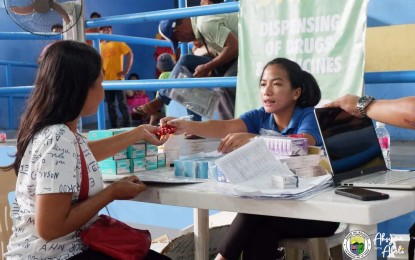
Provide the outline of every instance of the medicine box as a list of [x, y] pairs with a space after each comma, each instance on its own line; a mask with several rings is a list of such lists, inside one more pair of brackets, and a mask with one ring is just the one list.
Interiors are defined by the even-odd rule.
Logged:
[[133, 173], [134, 172], [145, 171], [146, 169], [146, 162], [144, 158], [134, 158], [129, 160], [131, 160], [131, 167], [130, 171]]
[[[126, 131], [125, 129], [110, 129], [106, 130], [95, 130], [89, 131], [88, 135], [88, 139], [91, 141], [99, 140], [107, 138]], [[123, 150], [116, 154], [104, 160], [116, 160], [129, 158], [127, 156], [127, 149], [123, 149]]]
[[316, 166], [315, 166], [299, 168], [292, 169], [292, 172], [298, 176], [304, 178], [310, 177], [314, 177], [324, 175], [328, 173], [326, 169], [322, 166], [318, 165]]
[[141, 142], [133, 144], [127, 147], [127, 158], [132, 158], [130, 159], [139, 158], [145, 158], [146, 154], [146, 143], [144, 142]]
[[156, 155], [149, 155], [151, 156], [146, 156], [145, 158], [146, 170], [153, 170], [159, 168], [157, 167], [158, 163], [158, 156]]
[[146, 144], [146, 156], [157, 155], [158, 153], [158, 146], [147, 143]]
[[308, 153], [308, 142], [307, 138], [296, 138], [286, 137], [270, 136], [266, 136], [264, 137], [263, 137], [268, 147], [274, 154], [282, 156], [298, 156], [307, 155]]
[[116, 175], [119, 174], [130, 173], [130, 168], [131, 160], [129, 159], [122, 159], [118, 160], [105, 160], [98, 162], [98, 164], [101, 170], [102, 174]]
[[294, 169], [308, 167], [316, 166], [319, 164], [320, 160], [320, 155], [314, 154], [310, 154], [312, 155], [296, 156], [290, 156], [292, 157], [287, 156], [283, 157], [279, 156], [275, 156], [282, 162], [285, 162], [290, 169]]
[[174, 172], [175, 176], [184, 177], [197, 178], [204, 179], [208, 179], [209, 175], [209, 163], [213, 163], [213, 159], [209, 158], [190, 158], [192, 159], [178, 160], [174, 160]]

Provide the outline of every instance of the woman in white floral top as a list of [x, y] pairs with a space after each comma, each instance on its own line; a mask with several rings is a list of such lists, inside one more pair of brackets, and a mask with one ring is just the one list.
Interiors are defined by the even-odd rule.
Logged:
[[[9, 168], [14, 168], [18, 176], [14, 203], [11, 214], [13, 221], [13, 232], [5, 255], [6, 259], [112, 259], [107, 256], [86, 247], [79, 238], [79, 230], [88, 226], [95, 220], [98, 212], [112, 201], [132, 199], [147, 188], [135, 175], [120, 180], [104, 188], [100, 171], [97, 162], [117, 153], [131, 144], [141, 140], [157, 145], [164, 143], [165, 139], [159, 140], [151, 133], [156, 127], [148, 125], [142, 125], [130, 131], [103, 140], [88, 142], [76, 131], [79, 117], [95, 114], [100, 103], [104, 97], [102, 65], [99, 53], [87, 44], [73, 41], [59, 41], [50, 46], [41, 61], [34, 89], [28, 101], [26, 110], [22, 118], [17, 140], [17, 149], [15, 161]], [[88, 198], [81, 202], [77, 202], [80, 190], [81, 174], [80, 148], [82, 150], [86, 163], [89, 177], [89, 191]], [[169, 259], [151, 250], [145, 259]]]

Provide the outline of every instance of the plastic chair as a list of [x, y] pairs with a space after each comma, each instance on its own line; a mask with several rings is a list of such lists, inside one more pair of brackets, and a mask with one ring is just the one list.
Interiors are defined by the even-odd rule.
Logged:
[[12, 233], [12, 222], [10, 216], [10, 207], [8, 199], [8, 194], [15, 190], [16, 182], [16, 176], [14, 170], [7, 171], [0, 171], [0, 208], [1, 206], [0, 212], [1, 216], [0, 217], [0, 257], [6, 252], [9, 239]]
[[285, 248], [286, 255], [286, 259], [289, 260], [303, 259], [303, 251], [306, 251], [312, 260], [342, 259], [341, 253], [335, 256], [331, 254], [331, 249], [337, 246], [341, 246], [348, 230], [348, 224], [340, 223], [339, 227], [333, 235], [328, 237], [314, 238], [307, 238], [289, 239], [283, 240], [281, 246]]

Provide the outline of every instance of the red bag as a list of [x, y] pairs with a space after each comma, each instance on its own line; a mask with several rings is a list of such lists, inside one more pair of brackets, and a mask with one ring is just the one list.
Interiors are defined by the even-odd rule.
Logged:
[[116, 259], [125, 260], [137, 260], [145, 258], [151, 246], [151, 233], [147, 230], [142, 230], [133, 228], [122, 222], [106, 215], [100, 215], [97, 221], [92, 224], [88, 229], [81, 231], [80, 236], [83, 242], [95, 251], [101, 252]]
[[[118, 220], [106, 215], [99, 215], [98, 219], [85, 230], [80, 231], [80, 236], [83, 242], [92, 249], [119, 260], [140, 260], [145, 258], [151, 246], [151, 233], [147, 230], [142, 230], [133, 228]], [[86, 164], [84, 155], [80, 146], [79, 145], [81, 164], [81, 173], [82, 177], [79, 197], [78, 202], [83, 201], [88, 198], [89, 190], [89, 183], [88, 170]]]

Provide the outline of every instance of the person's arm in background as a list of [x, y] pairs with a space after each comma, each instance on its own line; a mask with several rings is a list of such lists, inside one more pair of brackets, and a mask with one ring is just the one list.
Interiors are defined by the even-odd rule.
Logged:
[[120, 79], [124, 79], [126, 75], [128, 75], [129, 72], [132, 66], [133, 62], [133, 58], [134, 56], [132, 51], [130, 50], [126, 55], [125, 53], [126, 60], [127, 58], [126, 63], [123, 71], [118, 72], [118, 76]]
[[205, 64], [200, 65], [196, 67], [194, 75], [196, 77], [206, 77], [209, 73], [209, 72], [213, 70], [217, 67], [224, 65], [230, 62], [238, 57], [238, 39], [236, 35], [231, 32], [230, 31], [225, 42], [223, 50], [213, 59], [209, 62]]
[[132, 51], [131, 51], [124, 56], [127, 58], [126, 65], [124, 71], [124, 76], [126, 76], [129, 72], [132, 66], [133, 62], [133, 58], [134, 56]]
[[[367, 105], [365, 110], [368, 117], [376, 121], [382, 122], [399, 127], [415, 129], [415, 96], [406, 97], [397, 99], [385, 100], [374, 100]], [[346, 95], [324, 106], [328, 107], [339, 107], [351, 114], [355, 116], [361, 116], [357, 108], [357, 102], [360, 97], [352, 95]]]

